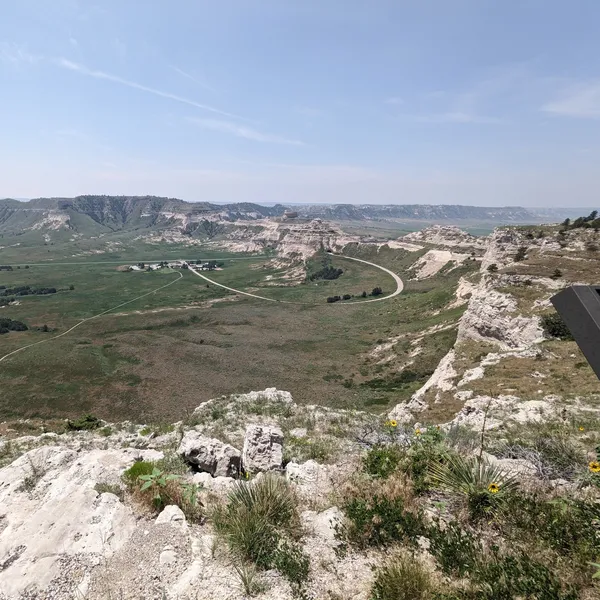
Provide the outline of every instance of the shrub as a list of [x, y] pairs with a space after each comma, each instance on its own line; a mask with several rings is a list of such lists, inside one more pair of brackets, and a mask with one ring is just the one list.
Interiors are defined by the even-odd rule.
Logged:
[[431, 487], [431, 483], [429, 475], [429, 466], [433, 463], [439, 464], [447, 461], [450, 451], [443, 441], [443, 434], [435, 428], [429, 428], [415, 439], [410, 447], [407, 451], [404, 463], [404, 471], [410, 477], [413, 482], [415, 493], [422, 493], [428, 491]]
[[371, 293], [372, 296], [377, 296], [382, 294], [383, 292], [381, 287], [374, 287]]
[[522, 246], [520, 247], [519, 247], [514, 257], [514, 262], [519, 262], [525, 260], [527, 254], [527, 250], [526, 247]]
[[512, 494], [508, 499], [500, 514], [500, 519], [507, 537], [518, 540], [532, 536], [563, 556], [578, 557], [579, 563], [585, 565], [597, 557], [600, 535], [597, 525], [600, 521], [600, 508], [598, 504], [565, 498], [545, 499], [535, 494]]
[[200, 521], [203, 515], [202, 510], [203, 505], [198, 496], [199, 486], [192, 483], [182, 482], [180, 476], [176, 474], [169, 474], [159, 469], [154, 465], [151, 473], [138, 476], [139, 486], [136, 491], [136, 495], [150, 508], [158, 512], [168, 505], [172, 504], [178, 506], [189, 521], [194, 522]]
[[67, 422], [67, 429], [73, 431], [89, 430], [93, 430], [97, 429], [102, 426], [102, 421], [96, 417], [92, 415], [88, 414], [75, 421], [69, 420]]
[[387, 546], [396, 542], [403, 542], [414, 545], [418, 536], [424, 532], [421, 510], [412, 506], [412, 491], [407, 483], [397, 479], [390, 478], [381, 483], [376, 480], [371, 482], [359, 482], [341, 502], [341, 508], [345, 513], [347, 520], [338, 530], [338, 536], [361, 548], [372, 546], [376, 547]]
[[517, 443], [503, 444], [493, 451], [497, 456], [516, 459], [526, 459], [536, 466], [538, 477], [549, 479], [555, 479], [559, 478], [573, 480], [577, 474], [584, 470], [586, 463], [584, 453], [566, 430], [544, 428], [536, 432], [534, 429], [534, 435], [529, 439], [519, 438]]
[[496, 263], [492, 263], [494, 264], [490, 264], [487, 268], [487, 271], [490, 273], [496, 273], [499, 269]]
[[573, 340], [573, 336], [562, 318], [557, 312], [542, 315], [541, 320], [542, 326], [547, 336], [564, 340]]
[[377, 445], [370, 449], [363, 458], [363, 469], [367, 474], [383, 478], [389, 477], [398, 467], [405, 455], [405, 453], [397, 446], [391, 445], [387, 446]]
[[371, 590], [370, 600], [424, 600], [432, 598], [433, 586], [430, 574], [415, 557], [408, 555], [397, 555], [377, 571]]
[[426, 535], [430, 541], [430, 546], [429, 550], [439, 563], [442, 570], [445, 574], [463, 577], [474, 568], [478, 556], [481, 552], [481, 546], [470, 532], [465, 531], [457, 521], [451, 521], [441, 528], [439, 520], [429, 527]]
[[308, 579], [310, 566], [310, 561], [299, 544], [284, 539], [280, 543], [273, 557], [273, 567], [283, 575], [289, 582], [294, 596], [298, 596], [302, 597], [305, 585]]
[[344, 300], [348, 300], [352, 298], [353, 297], [349, 294], [344, 294], [342, 298]]
[[121, 477], [128, 487], [131, 487], [137, 484], [139, 477], [143, 475], [147, 475], [151, 474], [154, 468], [154, 464], [150, 462], [144, 461], [136, 461], [130, 468], [124, 471]]
[[515, 598], [529, 598], [537, 600], [577, 600], [578, 595], [574, 590], [569, 588], [563, 589], [559, 576], [553, 574], [547, 567], [522, 552], [514, 556], [501, 556], [496, 549], [490, 559], [479, 565], [472, 577], [479, 585], [479, 592], [477, 597], [481, 600], [511, 600]]

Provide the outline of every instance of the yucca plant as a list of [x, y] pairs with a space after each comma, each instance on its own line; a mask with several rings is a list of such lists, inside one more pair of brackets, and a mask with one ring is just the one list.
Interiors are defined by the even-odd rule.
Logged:
[[515, 475], [509, 475], [498, 465], [493, 465], [484, 457], [474, 457], [466, 458], [459, 455], [452, 455], [443, 463], [432, 463], [429, 467], [429, 475], [432, 482], [442, 488], [454, 493], [466, 496], [468, 501], [469, 510], [473, 518], [479, 518], [492, 509], [507, 492], [514, 491], [518, 486], [518, 481]]
[[294, 494], [288, 483], [283, 477], [273, 474], [267, 474], [258, 481], [250, 483], [244, 482], [239, 482], [229, 495], [229, 511], [236, 512], [243, 510], [262, 516], [272, 526], [293, 525], [297, 517], [296, 502]]
[[243, 560], [254, 562], [262, 568], [269, 568], [283, 534], [295, 535], [299, 529], [299, 520], [296, 499], [287, 481], [281, 476], [270, 474], [255, 482], [239, 482], [229, 495], [228, 506], [214, 512], [213, 519], [216, 529], [226, 540], [233, 553]]

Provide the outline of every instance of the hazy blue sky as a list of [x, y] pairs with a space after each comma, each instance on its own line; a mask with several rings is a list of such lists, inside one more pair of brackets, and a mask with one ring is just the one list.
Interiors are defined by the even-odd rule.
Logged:
[[600, 1], [593, 0], [171, 0], [3, 0], [0, 9], [0, 195], [23, 197], [92, 193], [168, 195], [195, 201], [439, 203], [597, 206], [600, 185]]

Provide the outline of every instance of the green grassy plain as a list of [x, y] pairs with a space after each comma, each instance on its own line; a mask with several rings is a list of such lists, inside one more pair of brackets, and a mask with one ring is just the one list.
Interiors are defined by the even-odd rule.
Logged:
[[[172, 285], [85, 323], [63, 337], [28, 348], [0, 363], [0, 418], [35, 417], [46, 418], [73, 417], [89, 411], [108, 420], [161, 421], [179, 419], [203, 401], [220, 395], [274, 387], [290, 391], [298, 402], [343, 407], [371, 407], [376, 411], [407, 398], [426, 378], [454, 341], [454, 329], [424, 338], [424, 350], [411, 367], [416, 376], [408, 382], [398, 377], [398, 364], [377, 365], [368, 355], [374, 346], [390, 336], [416, 336], [426, 328], [457, 321], [463, 309], [445, 310], [459, 278], [470, 266], [424, 282], [407, 282], [405, 292], [392, 300], [363, 304], [356, 301], [326, 304], [327, 295], [358, 294], [380, 285], [386, 294], [396, 289], [393, 279], [377, 269], [333, 256], [333, 265], [344, 269], [344, 274], [335, 281], [306, 282], [296, 286], [280, 285], [282, 272], [268, 265], [266, 256], [235, 256], [244, 260], [228, 260], [225, 253], [210, 252], [210, 256], [225, 260], [225, 269], [207, 274], [225, 285], [298, 304], [275, 303], [239, 296], [206, 282], [188, 271], [119, 272], [116, 267], [141, 260], [207, 256], [198, 248], [153, 248], [150, 257], [145, 243], [126, 253], [93, 255], [66, 261], [62, 251], [52, 248], [55, 262], [31, 262], [31, 266], [0, 273], [0, 286], [26, 285], [56, 287], [60, 291], [55, 295], [22, 297], [20, 305], [1, 308], [0, 315], [24, 321], [32, 329], [0, 336], [0, 356], [25, 345], [53, 337], [83, 320], [174, 281]], [[382, 249], [378, 252], [348, 247], [349, 252], [395, 270], [402, 277], [420, 253]], [[33, 329], [47, 324], [50, 333]], [[0, 264], [11, 264], [3, 255]]]

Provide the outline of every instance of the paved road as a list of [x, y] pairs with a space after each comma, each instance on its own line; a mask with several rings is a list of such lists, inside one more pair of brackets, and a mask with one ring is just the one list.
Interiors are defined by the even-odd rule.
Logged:
[[[379, 269], [390, 275], [395, 281], [397, 286], [395, 291], [388, 295], [360, 301], [361, 303], [383, 301], [394, 297], [400, 294], [403, 290], [404, 284], [401, 278], [396, 274], [390, 270], [382, 266], [365, 260], [343, 255], [334, 255], [345, 259], [360, 262]], [[314, 304], [288, 301], [265, 297], [233, 288], [217, 282], [201, 273], [195, 270], [192, 266], [188, 265], [188, 270], [205, 280], [217, 286], [236, 293], [271, 302], [276, 302], [290, 304]], [[356, 304], [356, 302], [346, 304]]]
[[183, 277], [183, 273], [178, 272], [179, 278], [172, 281], [167, 284], [148, 292], [133, 299], [120, 304], [91, 317], [84, 319], [69, 329], [62, 333], [19, 348], [5, 355], [0, 357], [0, 362], [2, 362], [11, 356], [28, 348], [57, 339], [66, 335], [84, 323], [104, 315], [112, 311], [159, 291], [176, 283]]

